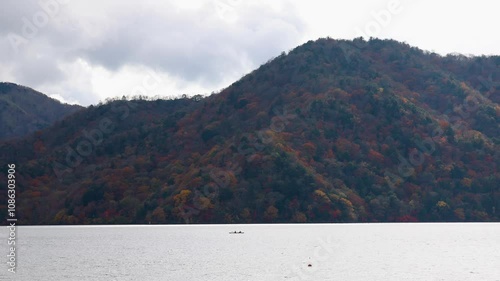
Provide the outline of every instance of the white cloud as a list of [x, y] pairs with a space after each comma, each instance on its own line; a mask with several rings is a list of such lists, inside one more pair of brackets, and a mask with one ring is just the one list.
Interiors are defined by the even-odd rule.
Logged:
[[[303, 35], [308, 39], [315, 39], [319, 37], [326, 37], [350, 39], [358, 36], [356, 29], [364, 30], [372, 23], [380, 24], [380, 30], [374, 37], [393, 39], [406, 42], [423, 49], [445, 54], [457, 52], [465, 54], [485, 55], [499, 55], [500, 37], [494, 35], [500, 22], [497, 12], [500, 8], [500, 2], [492, 0], [482, 0], [473, 2], [463, 1], [439, 1], [423, 0], [419, 1], [405, 0], [336, 1], [324, 2], [320, 0], [303, 1], [294, 0], [301, 17], [307, 25], [307, 32]], [[401, 12], [391, 15], [387, 25], [384, 25], [384, 13], [393, 2], [401, 6]]]
[[53, 94], [49, 95], [49, 97], [60, 101], [60, 102], [68, 104], [79, 104], [79, 102], [75, 100], [68, 100], [61, 96], [57, 94]]

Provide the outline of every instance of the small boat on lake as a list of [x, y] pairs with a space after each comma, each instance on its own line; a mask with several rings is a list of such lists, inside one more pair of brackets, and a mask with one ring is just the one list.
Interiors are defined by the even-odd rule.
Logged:
[[233, 232], [229, 232], [229, 234], [244, 234], [244, 232], [240, 231], [239, 232], [235, 231]]

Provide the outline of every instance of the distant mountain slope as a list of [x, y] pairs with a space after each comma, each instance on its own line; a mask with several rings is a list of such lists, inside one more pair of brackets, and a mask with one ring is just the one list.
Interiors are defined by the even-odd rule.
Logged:
[[63, 104], [56, 100], [48, 97], [41, 93], [29, 88], [11, 83], [6, 83], [0, 82], [0, 140], [5, 139], [24, 136], [28, 134], [47, 127], [66, 116], [82, 108], [81, 106]]
[[440, 56], [391, 40], [352, 41], [321, 39], [303, 45], [268, 62], [218, 94], [200, 100], [186, 99], [163, 101], [116, 101], [83, 110], [57, 123], [49, 129], [19, 141], [0, 144], [1, 160], [6, 163], [15, 161], [19, 167], [19, 184], [28, 187], [19, 194], [19, 212], [24, 223], [39, 224], [110, 223], [187, 223], [433, 221], [499, 221], [500, 199], [500, 143], [499, 130], [500, 60], [498, 56], [488, 57]]

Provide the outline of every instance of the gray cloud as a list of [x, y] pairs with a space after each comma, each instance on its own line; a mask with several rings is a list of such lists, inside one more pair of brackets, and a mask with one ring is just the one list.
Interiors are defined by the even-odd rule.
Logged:
[[[219, 85], [230, 76], [240, 75], [299, 43], [304, 31], [303, 24], [291, 5], [285, 6], [280, 10], [274, 10], [262, 3], [257, 5], [235, 0], [224, 2], [217, 0], [205, 3], [198, 9], [179, 9], [173, 1], [160, 4], [154, 1], [146, 1], [138, 8], [135, 3], [112, 0], [102, 4], [76, 1], [57, 7], [55, 15], [49, 17], [49, 21], [40, 27], [35, 24], [36, 30], [35, 35], [28, 39], [22, 31], [26, 30], [26, 19], [33, 24], [33, 16], [44, 11], [37, 0], [21, 1], [8, 0], [2, 4], [3, 8], [0, 20], [0, 50], [6, 50], [0, 57], [2, 67], [11, 69], [10, 73], [18, 82], [32, 87], [61, 84], [60, 90], [68, 90], [68, 82], [72, 79], [63, 67], [81, 58], [96, 67], [101, 66], [114, 73], [126, 66], [144, 66], [161, 71], [184, 83], [196, 83], [208, 88]], [[28, 40], [18, 43], [18, 53], [11, 45], [14, 34]], [[78, 94], [82, 90], [75, 87], [67, 97]], [[222, 13], [218, 10], [221, 2], [228, 9]]]
[[25, 82], [31, 85], [39, 85], [45, 83], [56, 83], [62, 80], [67, 78], [63, 72], [57, 65], [57, 61], [52, 57], [46, 56], [40, 55], [42, 56], [27, 56], [23, 57], [17, 61], [13, 69], [12, 74], [20, 80]]
[[42, 8], [39, 6], [37, 1], [32, 0], [22, 1], [10, 0], [2, 1], [2, 8], [0, 11], [0, 35], [4, 36], [8, 34], [13, 32], [21, 34], [22, 33], [23, 19], [24, 18], [31, 20], [33, 15]]
[[203, 8], [181, 13], [175, 12], [174, 7], [165, 7], [164, 11], [143, 11], [139, 14], [132, 11], [128, 14], [121, 15], [124, 21], [113, 27], [107, 38], [97, 44], [78, 50], [77, 54], [86, 58], [93, 63], [101, 65], [111, 70], [115, 70], [126, 64], [145, 65], [166, 71], [171, 75], [190, 81], [201, 81], [207, 83], [219, 83], [228, 71], [240, 70], [245, 67], [243, 58], [255, 63], [261, 63], [298, 42], [302, 31], [302, 23], [292, 14], [277, 14], [261, 8], [249, 6], [238, 10], [237, 15], [239, 19], [235, 24], [229, 24], [217, 16], [214, 5], [206, 4]]

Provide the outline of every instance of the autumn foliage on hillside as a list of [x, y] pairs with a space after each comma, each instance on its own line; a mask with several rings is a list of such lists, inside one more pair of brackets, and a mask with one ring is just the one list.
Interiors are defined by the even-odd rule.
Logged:
[[16, 84], [0, 82], [0, 140], [4, 140], [22, 137], [41, 129], [45, 128], [51, 125], [55, 122], [83, 108], [77, 105], [73, 105], [63, 104], [56, 100], [48, 97], [41, 93], [27, 87], [21, 86]]
[[20, 141], [0, 143], [2, 163], [15, 162], [18, 167], [19, 195], [18, 213], [23, 224], [177, 223], [331, 222], [500, 221], [500, 174], [497, 169], [500, 159], [500, 69], [500, 57], [467, 57], [459, 55], [440, 56], [391, 40], [349, 41], [321, 39], [309, 42], [275, 58], [220, 92], [201, 99], [156, 100], [117, 100], [80, 111], [50, 127]]

